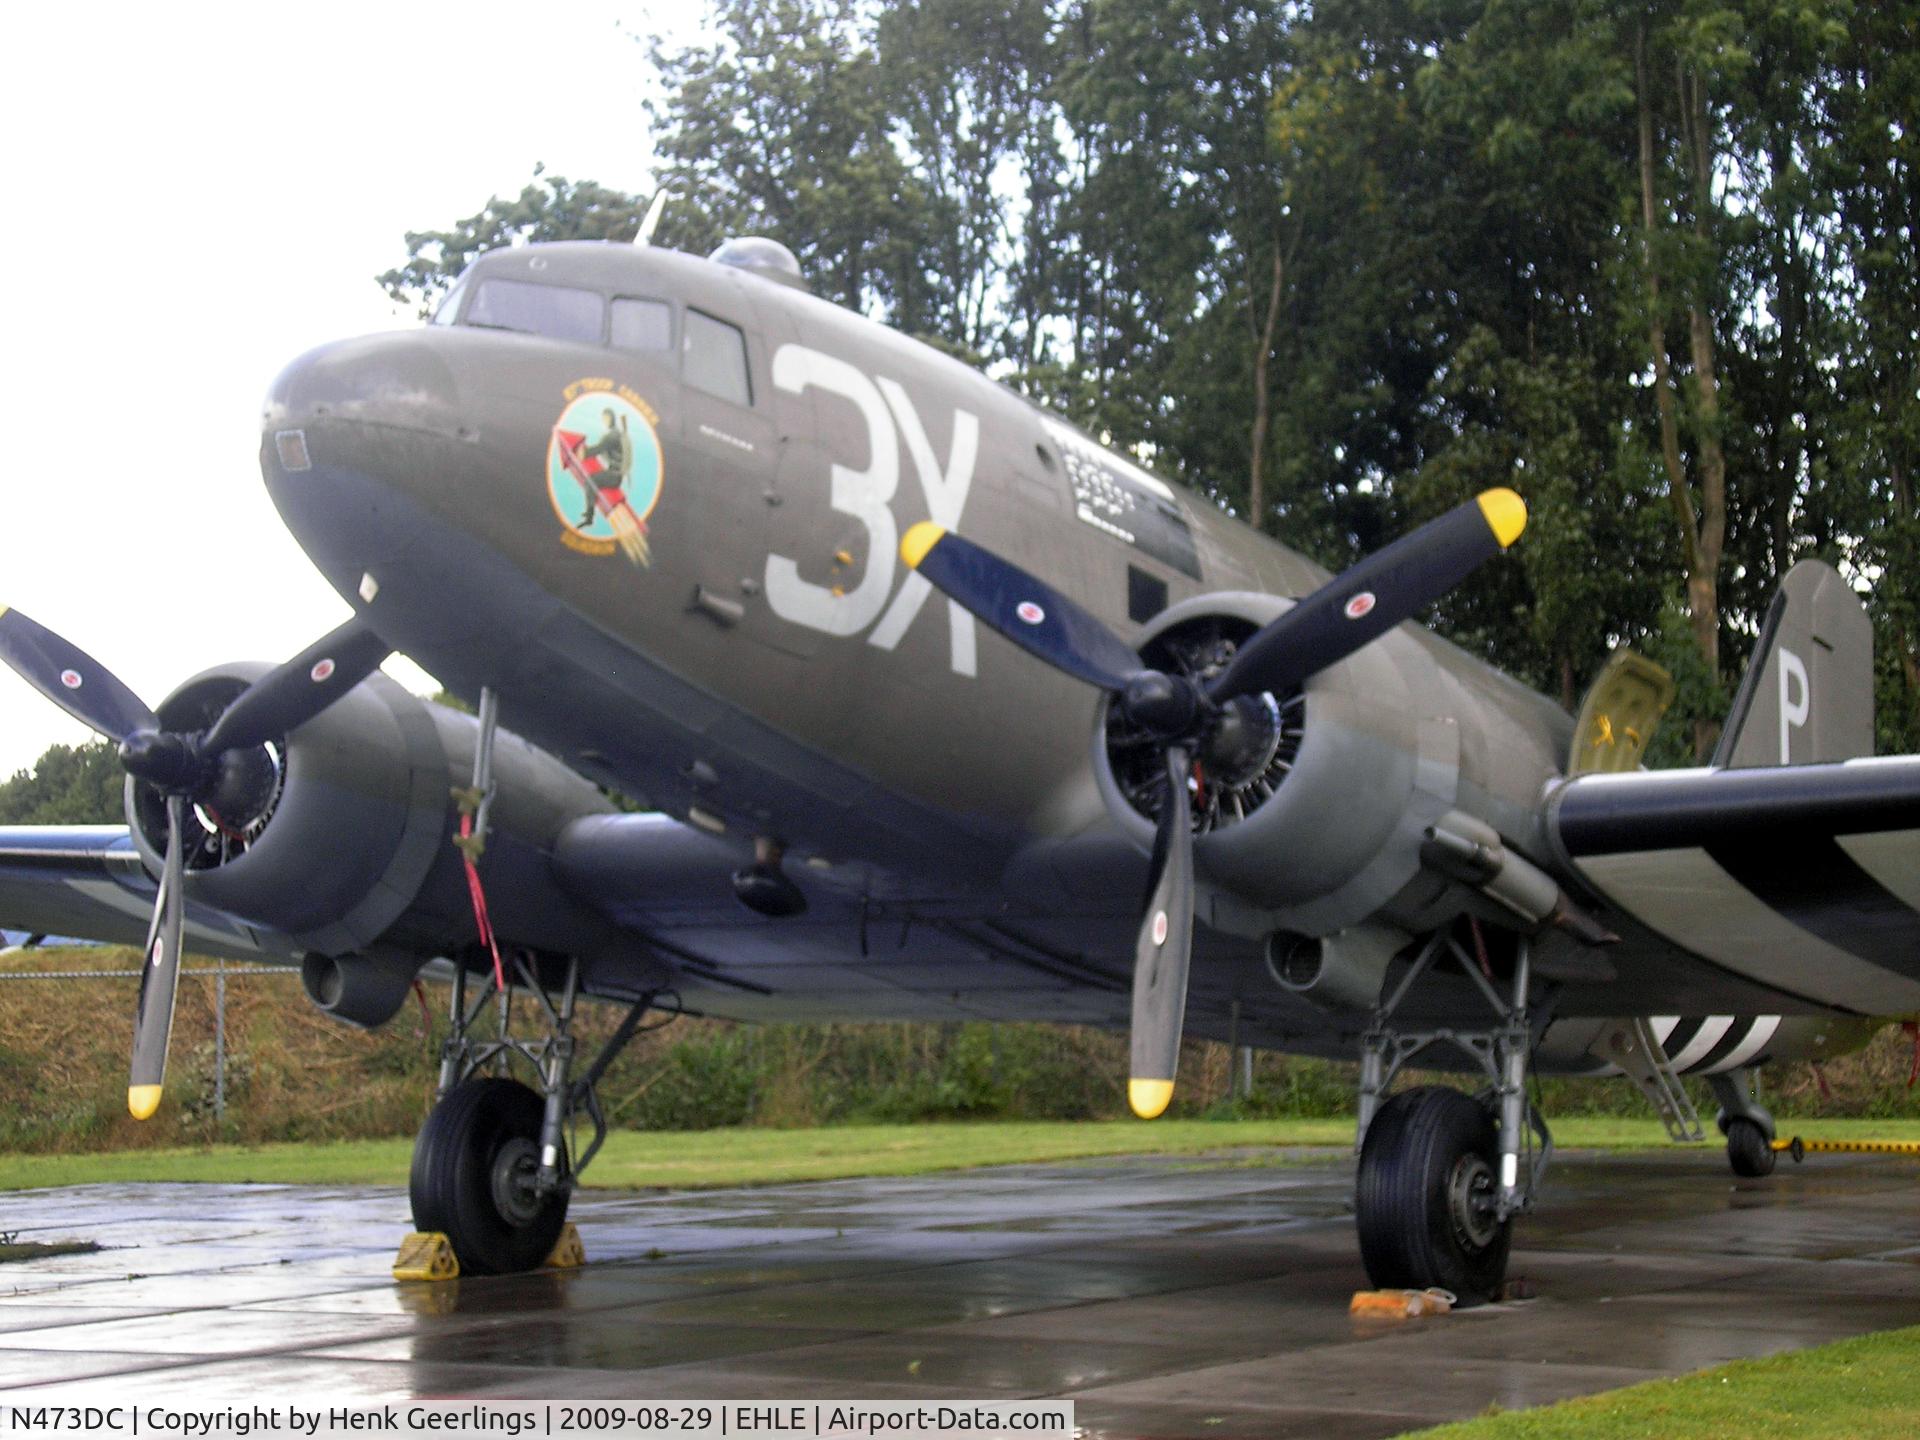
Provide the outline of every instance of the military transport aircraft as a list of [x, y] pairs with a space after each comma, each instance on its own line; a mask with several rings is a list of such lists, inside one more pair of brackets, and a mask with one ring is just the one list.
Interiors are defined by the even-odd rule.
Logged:
[[[1576, 717], [1408, 621], [1521, 536], [1525, 504], [1494, 489], [1334, 577], [976, 371], [808, 292], [785, 247], [749, 238], [703, 259], [642, 244], [535, 244], [480, 256], [423, 329], [330, 343], [292, 362], [267, 396], [260, 458], [279, 512], [354, 617], [286, 664], [218, 666], [150, 708], [81, 650], [15, 611], [0, 615], [0, 654], [43, 694], [121, 745], [128, 826], [0, 831], [0, 922], [147, 945], [128, 1101], [143, 1118], [159, 1104], [180, 947], [296, 965], [321, 1010], [366, 1026], [391, 1018], [426, 965], [451, 978], [452, 1034], [411, 1173], [417, 1227], [446, 1233], [468, 1271], [514, 1271], [541, 1263], [605, 1131], [595, 1082], [649, 1010], [769, 1019], [1046, 1020], [1132, 1027], [1131, 1103], [1149, 1118], [1168, 1104], [1182, 1034], [1361, 1060], [1358, 1238], [1372, 1280], [1489, 1297], [1501, 1286], [1514, 1221], [1538, 1196], [1552, 1141], [1526, 1087], [1531, 1072], [1632, 1075], [1678, 1132], [1698, 1131], [1678, 1076], [1708, 1076], [1736, 1171], [1769, 1170], [1772, 1123], [1750, 1084], [1759, 1067], [1858, 1046], [1883, 1019], [1920, 1012], [1920, 757], [1871, 758], [1871, 631], [1839, 575], [1810, 562], [1787, 576], [1713, 766], [1652, 774], [1637, 767], [1671, 684], [1647, 663], [1617, 655]], [[397, 649], [478, 707], [472, 717], [415, 699], [376, 669]], [[627, 1016], [596, 1059], [575, 1055], [573, 1016], [583, 998], [624, 1003]], [[1481, 1091], [1391, 1084], [1414, 1061], [1484, 1077]], [[482, 1040], [475, 1019], [516, 1006], [524, 1030]], [[644, 801], [652, 813], [621, 813], [601, 787]]]

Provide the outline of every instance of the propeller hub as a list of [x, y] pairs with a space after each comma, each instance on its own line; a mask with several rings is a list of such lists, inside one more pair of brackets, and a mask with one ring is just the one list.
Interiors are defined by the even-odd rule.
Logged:
[[1215, 784], [1236, 787], [1247, 784], [1264, 773], [1278, 751], [1282, 735], [1281, 707], [1270, 693], [1237, 696], [1222, 706], [1202, 751], [1205, 772]]
[[263, 744], [224, 752], [213, 758], [211, 783], [195, 796], [198, 801], [228, 826], [245, 829], [271, 810], [280, 786], [280, 771], [268, 749]]
[[1142, 670], [1129, 677], [1119, 697], [1119, 703], [1130, 720], [1157, 735], [1169, 738], [1185, 735], [1194, 727], [1201, 711], [1200, 691], [1187, 677], [1154, 670]]
[[124, 768], [131, 774], [165, 792], [184, 794], [196, 789], [205, 777], [204, 758], [190, 737], [172, 732], [140, 729], [127, 736], [118, 746], [118, 754]]

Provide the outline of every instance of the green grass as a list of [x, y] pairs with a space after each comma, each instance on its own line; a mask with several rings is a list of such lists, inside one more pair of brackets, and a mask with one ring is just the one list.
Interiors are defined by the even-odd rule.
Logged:
[[[1036, 1122], [845, 1126], [798, 1130], [740, 1128], [689, 1132], [614, 1132], [586, 1175], [589, 1186], [701, 1188], [860, 1176], [903, 1175], [948, 1169], [1131, 1153], [1192, 1153], [1246, 1146], [1340, 1145], [1351, 1139], [1351, 1124], [1335, 1120], [1241, 1122]], [[0, 1156], [0, 1189], [142, 1180], [356, 1184], [403, 1184], [406, 1179], [412, 1141], [397, 1139], [125, 1151], [97, 1155]]]
[[1920, 1326], [1854, 1338], [1807, 1350], [1736, 1363], [1681, 1378], [1653, 1381], [1529, 1411], [1495, 1414], [1418, 1433], [1420, 1440], [1545, 1440], [1550, 1437], [1608, 1440], [1647, 1437], [1672, 1440], [1766, 1437], [1793, 1440], [1905, 1440], [1920, 1433]]
[[[601, 1188], [699, 1188], [864, 1176], [907, 1175], [947, 1169], [1124, 1154], [1189, 1154], [1246, 1147], [1341, 1146], [1351, 1142], [1351, 1123], [1345, 1120], [1289, 1119], [1227, 1122], [1201, 1120], [965, 1123], [847, 1126], [800, 1130], [742, 1128], [687, 1132], [614, 1132], [588, 1173], [588, 1185]], [[88, 1183], [143, 1181], [264, 1182], [327, 1184], [404, 1184], [409, 1164], [411, 1139], [390, 1139], [122, 1151], [97, 1154], [0, 1156], [0, 1190]], [[1613, 1117], [1574, 1118], [1556, 1124], [1556, 1141], [1563, 1148], [1649, 1149], [1667, 1144], [1657, 1123]], [[1782, 1124], [1782, 1135], [1920, 1140], [1920, 1121], [1832, 1120]]]

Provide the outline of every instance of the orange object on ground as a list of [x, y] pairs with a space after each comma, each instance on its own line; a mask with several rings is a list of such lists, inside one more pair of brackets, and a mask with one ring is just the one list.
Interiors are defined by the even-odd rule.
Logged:
[[1406, 1290], [1396, 1289], [1356, 1292], [1350, 1301], [1349, 1314], [1355, 1317], [1390, 1319], [1403, 1319], [1448, 1313], [1457, 1304], [1457, 1297], [1447, 1291], [1435, 1287], [1424, 1290]]

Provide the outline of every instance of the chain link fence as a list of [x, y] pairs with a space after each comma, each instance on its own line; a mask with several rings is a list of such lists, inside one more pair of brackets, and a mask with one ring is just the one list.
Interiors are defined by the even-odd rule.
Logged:
[[[226, 986], [229, 978], [244, 979], [259, 977], [298, 978], [299, 971], [289, 967], [231, 963], [217, 959], [213, 964], [182, 967], [181, 977], [213, 977], [215, 990], [214, 1017], [214, 1117], [217, 1124], [225, 1118], [227, 1090]], [[141, 978], [141, 969], [113, 969], [109, 970], [33, 970], [0, 972], [0, 982], [73, 982]]]

